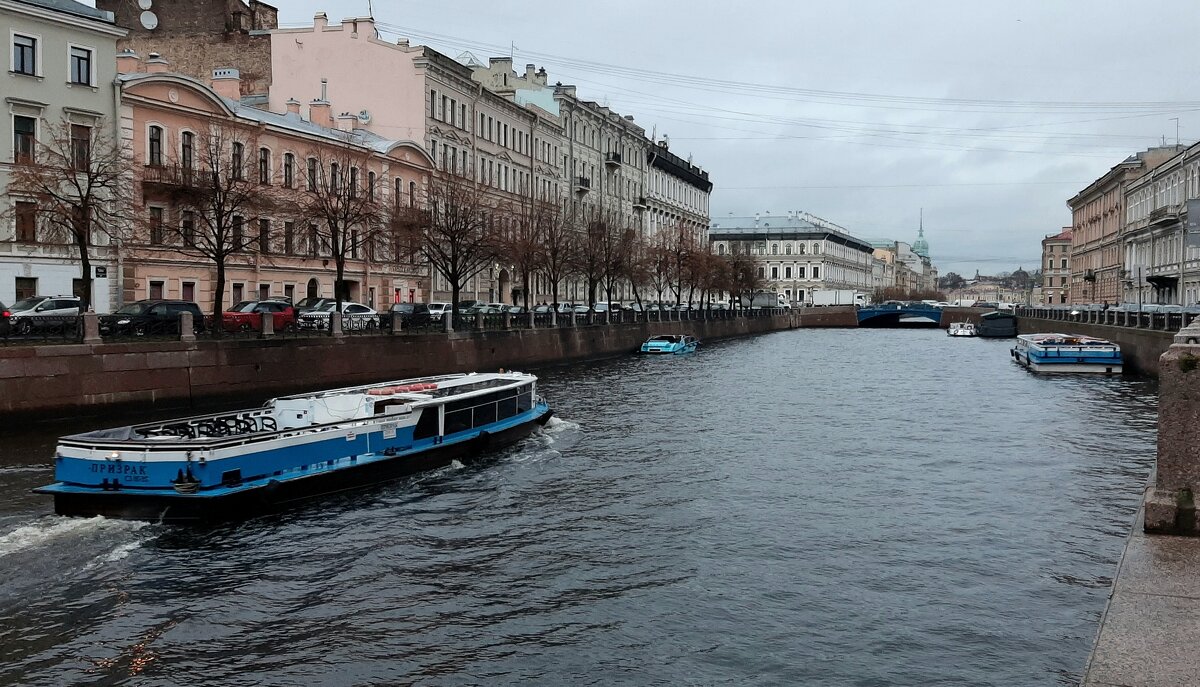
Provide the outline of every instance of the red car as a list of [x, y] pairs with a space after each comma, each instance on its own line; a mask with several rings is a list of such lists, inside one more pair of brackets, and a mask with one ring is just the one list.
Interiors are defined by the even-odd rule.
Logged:
[[263, 313], [270, 313], [273, 319], [274, 331], [291, 331], [295, 329], [296, 321], [296, 312], [292, 305], [283, 301], [261, 300], [263, 301], [242, 301], [223, 313], [222, 318], [222, 328], [226, 331], [232, 332], [239, 331], [260, 331]]

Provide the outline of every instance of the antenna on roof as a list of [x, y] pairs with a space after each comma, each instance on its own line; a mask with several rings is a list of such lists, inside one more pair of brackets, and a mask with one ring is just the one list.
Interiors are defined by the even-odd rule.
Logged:
[[367, 0], [368, 4], [368, 16], [373, 19], [373, 4], [372, 0]]

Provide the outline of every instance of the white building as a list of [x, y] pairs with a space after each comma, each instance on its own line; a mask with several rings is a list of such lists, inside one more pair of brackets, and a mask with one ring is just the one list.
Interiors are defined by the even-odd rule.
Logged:
[[706, 231], [710, 224], [709, 206], [710, 196], [713, 186], [706, 171], [668, 150], [668, 141], [665, 137], [660, 143], [650, 142], [648, 149], [649, 174], [645, 198], [639, 200], [647, 211], [646, 236], [653, 238], [661, 230], [681, 226], [693, 235], [698, 245], [706, 240]]
[[0, 36], [6, 43], [8, 74], [3, 77], [6, 134], [0, 137], [0, 218], [0, 225], [0, 301], [10, 305], [16, 300], [33, 295], [65, 295], [81, 292], [84, 280], [91, 279], [93, 309], [99, 312], [111, 311], [119, 284], [114, 252], [103, 235], [93, 235], [91, 250], [92, 274], [81, 275], [78, 248], [63, 237], [52, 235], [46, 225], [38, 220], [34, 199], [13, 196], [9, 190], [9, 173], [18, 157], [36, 154], [36, 140], [44, 141], [53, 129], [69, 124], [93, 138], [92, 129], [105, 126], [108, 141], [120, 139], [115, 112], [116, 41], [126, 33], [115, 25], [112, 14], [69, 0], [0, 0]]
[[1128, 182], [1125, 195], [1125, 227], [1121, 234], [1121, 243], [1124, 255], [1124, 268], [1121, 273], [1123, 301], [1128, 302], [1175, 304], [1194, 304], [1200, 301], [1200, 246], [1194, 235], [1189, 242], [1186, 228], [1189, 220], [1188, 203], [1200, 198], [1200, 143], [1194, 144], [1138, 179]]
[[749, 253], [755, 257], [765, 287], [783, 294], [791, 301], [811, 302], [813, 291], [843, 289], [854, 289], [866, 292], [872, 291], [875, 284], [875, 262], [872, 245], [853, 236], [845, 229], [833, 223], [803, 212], [790, 212], [783, 216], [762, 215], [740, 218], [722, 218], [709, 228], [708, 237], [717, 255], [726, 255], [736, 251]]

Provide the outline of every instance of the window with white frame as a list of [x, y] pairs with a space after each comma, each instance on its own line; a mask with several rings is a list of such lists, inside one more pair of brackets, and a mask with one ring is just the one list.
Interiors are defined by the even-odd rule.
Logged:
[[31, 76], [40, 76], [39, 65], [39, 36], [12, 33], [12, 53], [11, 71], [16, 74], [21, 74]]
[[69, 58], [69, 82], [73, 84], [88, 85], [94, 85], [94, 69], [95, 65], [94, 56], [94, 51], [90, 48], [75, 45], [71, 45], [68, 50]]

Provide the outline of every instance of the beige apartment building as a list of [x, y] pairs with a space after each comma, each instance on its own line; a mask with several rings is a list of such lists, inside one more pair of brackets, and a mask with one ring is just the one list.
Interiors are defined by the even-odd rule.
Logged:
[[1071, 281], [1071, 255], [1072, 229], [1068, 227], [1059, 233], [1047, 236], [1042, 242], [1042, 262], [1043, 280], [1041, 292], [1042, 305], [1063, 304], [1070, 302]]
[[1070, 249], [1071, 273], [1070, 303], [1118, 302], [1122, 301], [1125, 258], [1122, 236], [1126, 221], [1125, 204], [1126, 189], [1131, 182], [1157, 167], [1180, 151], [1177, 146], [1164, 146], [1149, 149], [1130, 156], [1114, 167], [1067, 202], [1072, 212], [1072, 244]]

